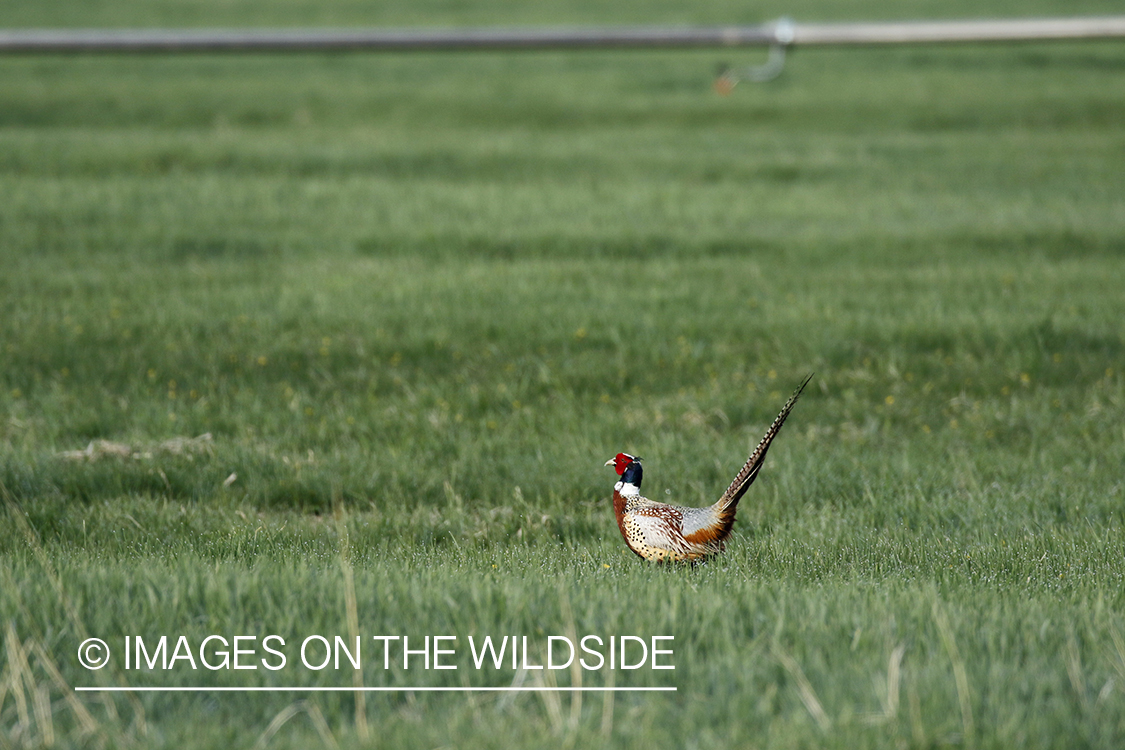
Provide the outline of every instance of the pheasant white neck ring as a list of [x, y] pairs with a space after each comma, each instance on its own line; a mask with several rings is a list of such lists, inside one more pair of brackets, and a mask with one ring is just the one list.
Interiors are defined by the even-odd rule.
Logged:
[[614, 489], [623, 497], [635, 497], [640, 495], [640, 488], [636, 485], [622, 481], [618, 481], [615, 485]]

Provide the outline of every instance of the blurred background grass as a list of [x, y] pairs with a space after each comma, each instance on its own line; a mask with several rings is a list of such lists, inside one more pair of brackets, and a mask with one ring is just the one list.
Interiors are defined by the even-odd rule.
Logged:
[[[1125, 237], [1125, 48], [1108, 43], [797, 51], [779, 80], [716, 98], [709, 87], [717, 62], [753, 62], [761, 52], [0, 58], [0, 478], [30, 526], [0, 524], [8, 669], [64, 700], [35, 656], [20, 667], [12, 643], [40, 644], [72, 685], [91, 679], [72, 659], [81, 630], [106, 638], [132, 633], [346, 632], [339, 532], [347, 528], [363, 631], [493, 635], [563, 630], [676, 635], [675, 696], [588, 697], [578, 708], [546, 698], [368, 697], [368, 716], [380, 730], [364, 740], [350, 695], [310, 699], [340, 744], [809, 746], [1118, 746], [1125, 731], [1122, 502]], [[758, 22], [786, 13], [805, 21], [1114, 13], [1111, 3], [879, 3], [545, 5], [172, 2], [0, 4], [0, 26], [147, 26]], [[810, 370], [816, 374], [744, 504], [726, 556], [700, 569], [649, 569], [623, 553], [608, 503], [608, 457], [622, 448], [646, 457], [646, 493], [693, 505], [711, 501], [724, 487], [793, 387]], [[222, 696], [88, 702], [105, 742], [176, 746], [251, 745], [294, 696]], [[43, 740], [45, 728], [9, 698], [0, 704], [0, 725], [15, 743]], [[90, 728], [62, 703], [51, 714], [58, 741], [88, 741]], [[293, 718], [270, 743], [324, 742], [315, 721]], [[129, 457], [64, 460], [97, 439], [128, 446]], [[205, 433], [213, 439], [176, 453], [164, 441]]]

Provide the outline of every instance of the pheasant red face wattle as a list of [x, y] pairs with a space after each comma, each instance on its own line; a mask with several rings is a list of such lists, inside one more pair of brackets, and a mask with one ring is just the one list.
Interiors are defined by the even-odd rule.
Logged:
[[630, 463], [634, 461], [641, 461], [642, 459], [626, 453], [618, 453], [615, 457], [606, 462], [606, 466], [613, 465], [617, 474], [622, 475]]

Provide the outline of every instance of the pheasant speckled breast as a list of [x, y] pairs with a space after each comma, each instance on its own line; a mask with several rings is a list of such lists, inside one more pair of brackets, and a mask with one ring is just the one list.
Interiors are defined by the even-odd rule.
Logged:
[[614, 485], [613, 506], [619, 529], [628, 547], [641, 558], [654, 562], [699, 560], [722, 552], [733, 526], [738, 503], [763, 466], [766, 453], [812, 375], [809, 375], [792, 395], [731, 484], [715, 504], [705, 507], [683, 507], [649, 500], [639, 493], [643, 472], [640, 458], [621, 452], [605, 463], [614, 467], [621, 479]]

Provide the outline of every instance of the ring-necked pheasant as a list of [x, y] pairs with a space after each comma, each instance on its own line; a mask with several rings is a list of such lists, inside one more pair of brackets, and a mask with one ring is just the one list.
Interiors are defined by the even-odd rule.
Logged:
[[693, 561], [721, 552], [732, 528], [738, 503], [762, 468], [767, 451], [811, 377], [811, 373], [791, 396], [731, 484], [716, 503], [705, 508], [683, 507], [649, 500], [640, 495], [642, 475], [641, 459], [626, 453], [619, 453], [604, 464], [614, 466], [621, 479], [614, 485], [613, 504], [618, 525], [628, 547], [643, 559], [657, 562], [686, 560]]

